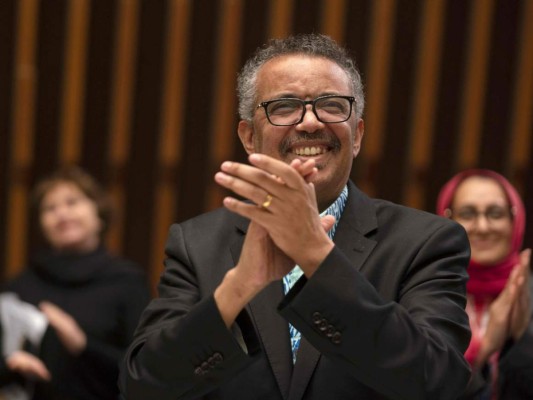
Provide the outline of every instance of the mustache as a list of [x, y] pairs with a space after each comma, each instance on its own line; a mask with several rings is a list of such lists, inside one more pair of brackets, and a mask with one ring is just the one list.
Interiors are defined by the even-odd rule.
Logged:
[[285, 138], [280, 142], [279, 149], [280, 154], [287, 154], [294, 145], [297, 144], [301, 145], [307, 142], [315, 141], [319, 141], [326, 145], [330, 150], [334, 152], [338, 152], [341, 148], [341, 144], [339, 139], [335, 135], [328, 133], [320, 131], [320, 132], [311, 133], [305, 132], [298, 133]]

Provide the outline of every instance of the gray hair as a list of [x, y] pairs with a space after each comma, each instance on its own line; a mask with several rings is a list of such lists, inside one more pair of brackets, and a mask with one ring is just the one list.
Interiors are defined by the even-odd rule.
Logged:
[[264, 46], [257, 49], [255, 53], [245, 64], [238, 77], [237, 87], [239, 102], [239, 115], [242, 120], [251, 121], [255, 110], [257, 99], [257, 74], [261, 67], [268, 61], [276, 57], [293, 54], [300, 54], [326, 58], [336, 63], [346, 72], [352, 83], [353, 96], [356, 100], [354, 112], [358, 119], [362, 116], [364, 108], [364, 93], [362, 80], [353, 58], [349, 55], [347, 50], [339, 45], [331, 38], [322, 34], [302, 34], [282, 39], [272, 39]]

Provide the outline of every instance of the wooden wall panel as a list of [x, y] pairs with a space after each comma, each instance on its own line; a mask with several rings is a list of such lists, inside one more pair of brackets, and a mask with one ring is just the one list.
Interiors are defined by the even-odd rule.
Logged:
[[[432, 211], [441, 185], [461, 168], [476, 166], [493, 168], [508, 176], [524, 195], [526, 205], [533, 204], [533, 53], [533, 1], [492, 0], [250, 0], [47, 0], [45, 8], [40, 0], [2, 0], [0, 8], [0, 174], [0, 262], [3, 278], [15, 274], [26, 262], [28, 254], [41, 245], [37, 227], [29, 210], [29, 191], [36, 180], [65, 162], [76, 162], [96, 176], [110, 192], [117, 213], [106, 242], [111, 249], [133, 259], [145, 267], [154, 288], [162, 268], [163, 248], [169, 225], [219, 206], [226, 192], [213, 183], [213, 175], [224, 159], [245, 160], [246, 156], [236, 134], [237, 122], [236, 74], [253, 51], [270, 38], [305, 32], [325, 32], [347, 46], [356, 58], [366, 86], [365, 135], [362, 148], [351, 175], [358, 185], [371, 195]], [[528, 215], [526, 246], [533, 246], [532, 211]]]
[[[237, 75], [247, 59], [251, 56], [258, 46], [263, 45], [270, 38], [286, 36], [284, 35], [290, 24], [290, 18], [292, 7], [292, 0], [273, 0], [269, 2], [263, 1], [253, 1], [245, 0], [243, 4], [241, 27], [241, 35], [240, 42], [241, 46], [237, 68], [235, 72]], [[241, 145], [237, 135], [238, 113], [236, 109], [233, 125], [234, 132], [233, 145], [233, 160], [242, 161], [246, 161], [246, 153]], [[237, 101], [235, 90], [232, 101]]]
[[470, 11], [469, 3], [462, 0], [447, 0], [445, 6], [445, 17], [443, 37], [441, 43], [441, 63], [436, 94], [436, 107], [433, 126], [433, 139], [430, 151], [430, 163], [427, 175], [425, 204], [422, 208], [434, 212], [436, 205], [436, 198], [441, 187], [456, 171], [456, 161], [459, 155], [459, 147], [463, 139], [459, 128], [462, 106], [461, 100], [465, 89], [466, 72], [465, 65], [468, 56], [467, 51], [469, 29]]
[[[481, 124], [481, 139], [478, 165], [500, 171], [506, 175], [510, 174], [509, 162], [507, 158], [509, 145], [511, 144], [510, 136], [514, 86], [513, 78], [518, 60], [519, 38], [521, 21], [520, 17], [522, 10], [520, 3], [497, 0], [494, 7], [494, 13], [495, 17], [491, 25], [490, 44], [490, 53], [487, 61], [488, 65], [486, 90], [483, 100], [484, 117]], [[499, 157], [493, 156], [499, 153]], [[502, 54], [507, 54], [503, 58]]]
[[[418, 38], [423, 2], [415, 2], [408, 0], [398, 0], [396, 16], [395, 29], [391, 51], [391, 64], [387, 103], [388, 107], [384, 124], [387, 137], [383, 144], [383, 156], [377, 166], [377, 174], [378, 186], [376, 195], [396, 202], [402, 202], [402, 192], [406, 171], [405, 159], [408, 155], [409, 134], [411, 130], [413, 114], [418, 111], [413, 108], [412, 99], [415, 94], [415, 72], [416, 68], [413, 62], [417, 57], [419, 43]], [[373, 90], [369, 87], [369, 91]]]
[[189, 218], [204, 210], [204, 201], [207, 191], [208, 183], [212, 178], [209, 174], [210, 169], [209, 160], [209, 150], [212, 140], [211, 124], [212, 108], [216, 100], [225, 101], [221, 99], [214, 99], [215, 72], [213, 68], [215, 64], [218, 41], [218, 12], [220, 11], [221, 1], [201, 0], [192, 2], [190, 26], [190, 44], [188, 55], [188, 67], [189, 74], [186, 95], [184, 126], [186, 134], [183, 138], [182, 145], [183, 152], [180, 165], [178, 181], [180, 206], [176, 211], [176, 216], [179, 221]]
[[[272, 0], [270, 8], [268, 37], [276, 38], [283, 37], [291, 34], [291, 23], [293, 16], [295, 6], [294, 5], [294, 0]], [[257, 13], [250, 16], [249, 22], [254, 21], [256, 17], [264, 14]], [[247, 3], [256, 3], [258, 2], [250, 1]], [[263, 2], [263, 6], [268, 3]]]
[[113, 92], [113, 69], [117, 45], [117, 22], [119, 6], [117, 1], [113, 0], [92, 2], [89, 12], [90, 16], [88, 23], [87, 41], [85, 78], [83, 120], [82, 151], [80, 155], [80, 162], [96, 176], [103, 184], [110, 185], [110, 179], [109, 144], [111, 116], [116, 111], [111, 108]]
[[[233, 148], [237, 143], [236, 137], [235, 116], [237, 112], [237, 103], [235, 98], [236, 76], [235, 71], [239, 70], [240, 52], [240, 45], [243, 4], [242, 0], [222, 0], [221, 5], [221, 11], [219, 15], [218, 30], [219, 45], [216, 51], [214, 90], [214, 95], [211, 101], [210, 114], [211, 125], [210, 129], [212, 133], [210, 141], [209, 166], [207, 173], [207, 183], [208, 188], [204, 209], [213, 209], [221, 206], [223, 197], [226, 193], [213, 179], [214, 173], [218, 171], [222, 162], [232, 158]], [[229, 99], [220, 103], [219, 99]]]
[[[11, 154], [12, 140], [11, 127], [13, 123], [15, 96], [19, 89], [19, 84], [24, 81], [25, 73], [24, 64], [19, 66], [17, 62], [21, 57], [17, 44], [21, 42], [21, 33], [26, 31], [20, 29], [20, 8], [15, 1], [4, 1], [0, 7], [0, 43], [4, 43], [0, 48], [0, 265], [4, 267], [0, 271], [0, 275], [3, 279], [15, 269], [11, 265], [22, 262], [17, 259], [7, 262], [24, 251], [25, 237], [25, 232], [22, 231], [21, 240], [17, 243], [13, 243], [14, 233], [10, 234], [8, 228], [12, 214], [11, 200], [17, 183], [12, 180]], [[18, 251], [11, 252], [8, 256], [9, 246], [17, 246]], [[11, 79], [13, 70], [20, 72]]]
[[344, 43], [344, 38], [346, 27], [347, 8], [346, 5], [347, 0], [323, 0], [321, 7], [321, 14], [320, 31], [328, 35], [340, 43]]
[[413, 110], [411, 128], [407, 145], [407, 167], [405, 178], [402, 183], [404, 202], [408, 203], [417, 208], [424, 208], [425, 190], [429, 176], [429, 168], [431, 160], [431, 149], [433, 140], [438, 81], [439, 72], [441, 63], [441, 42], [444, 23], [445, 0], [435, 0], [430, 2], [424, 2], [423, 6], [419, 38], [418, 51], [415, 68], [415, 90], [412, 102]]
[[321, 2], [317, 1], [299, 0], [293, 0], [294, 4], [292, 19], [292, 28], [288, 32], [293, 34], [309, 32], [318, 32], [320, 27], [321, 13], [322, 9]]
[[[351, 0], [343, 4], [345, 36], [342, 42], [349, 50], [354, 57], [357, 65], [362, 74], [362, 79], [365, 86], [372, 75], [375, 82], [382, 83], [383, 73], [386, 69], [385, 65], [388, 65], [388, 59], [379, 59], [379, 52], [386, 53], [387, 44], [390, 43], [390, 31], [378, 28], [378, 22], [390, 26], [382, 19], [392, 15], [394, 0], [375, 2], [371, 0]], [[379, 137], [374, 136], [373, 129], [367, 130], [370, 125], [365, 125], [365, 133], [363, 139], [363, 147], [365, 151], [359, 153], [352, 169], [351, 178], [359, 184], [365, 190], [371, 190], [373, 180], [370, 176], [371, 161], [376, 155], [376, 145], [379, 141]], [[363, 117], [374, 116], [374, 122], [380, 109], [378, 101], [372, 101], [369, 109], [368, 102]], [[375, 47], [368, 41], [373, 31], [383, 33], [374, 39], [381, 41], [375, 46], [386, 46], [384, 47]], [[369, 60], [370, 51], [373, 56], [372, 62], [377, 69], [374, 74], [365, 72], [371, 70]], [[373, 157], [369, 156], [368, 147], [369, 143], [374, 145]], [[372, 96], [373, 100], [378, 100], [379, 96]], [[379, 87], [375, 94], [380, 94]], [[383, 17], [383, 11], [387, 13]]]
[[461, 122], [459, 129], [461, 140], [457, 169], [469, 168], [476, 165], [479, 157], [481, 138], [482, 121], [485, 104], [483, 100], [486, 93], [489, 55], [490, 49], [490, 26], [493, 21], [494, 9], [494, 0], [479, 0], [471, 3], [471, 23], [468, 41], [466, 72], [464, 91], [462, 95]]
[[[69, 0], [50, 0], [44, 8], [39, 1], [39, 17], [37, 22], [37, 60], [36, 65], [37, 75], [35, 119], [35, 139], [33, 143], [33, 157], [29, 180], [32, 186], [39, 176], [50, 171], [58, 165], [60, 152], [61, 114], [63, 87], [63, 78], [65, 71], [64, 62], [65, 58], [66, 30]], [[39, 229], [35, 224], [28, 224], [29, 250], [33, 251], [42, 245]]]
[[26, 249], [30, 244], [28, 232], [29, 222], [29, 210], [30, 170], [32, 161], [36, 154], [34, 150], [35, 134], [34, 116], [35, 112], [35, 96], [38, 79], [36, 68], [36, 52], [37, 34], [36, 23], [39, 12], [39, 2], [35, 0], [28, 0], [18, 2], [16, 46], [14, 58], [14, 65], [13, 100], [11, 110], [12, 116], [10, 129], [5, 132], [11, 136], [9, 156], [4, 159], [9, 165], [9, 176], [6, 203], [6, 239], [5, 262], [6, 268], [5, 275], [9, 277], [14, 275], [25, 262]]
[[85, 96], [85, 79], [88, 29], [90, 15], [90, 5], [89, 0], [77, 0], [68, 3], [65, 31], [65, 66], [62, 81], [62, 90], [60, 115], [59, 162], [63, 164], [80, 164], [82, 136], [83, 113]]
[[123, 207], [126, 226], [123, 233], [123, 240], [125, 244], [137, 244], [133, 246], [124, 245], [122, 252], [125, 256], [136, 260], [145, 268], [150, 268], [151, 257], [149, 251], [151, 247], [152, 231], [154, 220], [154, 189], [153, 185], [159, 172], [157, 154], [161, 128], [161, 109], [163, 94], [164, 58], [167, 16], [167, 6], [166, 2], [143, 1], [139, 10], [139, 26], [136, 56], [135, 62], [137, 66], [134, 85], [134, 98], [132, 106], [132, 119], [129, 156], [125, 171], [125, 190]]
[[531, 148], [533, 144], [533, 127], [532, 123], [533, 95], [533, 2], [529, 1], [523, 5], [521, 25], [520, 46], [518, 50], [518, 60], [516, 69], [514, 73], [515, 79], [509, 79], [513, 82], [514, 88], [514, 96], [512, 102], [512, 114], [509, 132], [510, 134], [507, 159], [509, 160], [511, 171], [509, 174], [518, 184], [518, 190], [523, 191], [526, 184], [526, 178], [530, 175], [527, 168], [532, 157]]
[[523, 5], [519, 54], [520, 59], [516, 73], [513, 77], [515, 84], [514, 113], [512, 121], [512, 140], [511, 152], [508, 159], [514, 164], [513, 182], [517, 182], [520, 193], [524, 193], [524, 202], [527, 208], [525, 246], [533, 247], [533, 151], [533, 105], [533, 1], [525, 1]]
[[108, 243], [112, 249], [124, 249], [123, 239], [126, 226], [125, 214], [126, 194], [126, 168], [129, 158], [131, 146], [131, 138], [134, 88], [136, 68], [139, 17], [140, 9], [139, 0], [118, 0], [117, 11], [115, 23], [116, 27], [116, 36], [113, 41], [115, 45], [114, 56], [112, 60], [111, 85], [111, 98], [108, 106], [110, 115], [109, 132], [107, 143], [109, 150], [107, 154], [110, 166], [107, 179], [109, 183], [108, 187], [114, 206], [114, 219], [108, 233]]
[[[383, 154], [385, 139], [385, 124], [388, 107], [387, 101], [392, 73], [391, 65], [393, 38], [395, 27], [395, 14], [398, 0], [373, 1], [369, 20], [371, 21], [368, 31], [368, 61], [363, 64], [359, 63], [359, 67], [365, 80], [365, 111], [364, 115], [365, 125], [365, 131], [362, 144], [362, 150], [355, 162], [355, 170], [362, 170], [362, 180], [359, 184], [362, 189], [371, 196], [376, 196], [378, 184], [378, 169], [383, 160]], [[359, 31], [360, 35], [365, 33]]]
[[151, 247], [151, 255], [149, 267], [151, 268], [150, 279], [154, 288], [163, 266], [164, 252], [164, 246], [170, 221], [174, 221], [176, 208], [180, 206], [178, 192], [176, 186], [179, 165], [182, 161], [183, 152], [182, 147], [184, 112], [185, 104], [187, 100], [185, 96], [187, 85], [186, 73], [188, 46], [188, 40], [190, 9], [190, 3], [186, 0], [172, 0], [169, 4], [167, 25], [165, 58], [164, 87], [160, 139], [158, 149], [159, 171], [156, 178], [154, 220]]

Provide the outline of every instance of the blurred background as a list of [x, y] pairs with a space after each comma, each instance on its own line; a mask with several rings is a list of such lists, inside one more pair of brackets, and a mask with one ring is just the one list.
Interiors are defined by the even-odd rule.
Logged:
[[0, 281], [4, 281], [24, 267], [29, 254], [40, 245], [37, 225], [29, 211], [29, 193], [36, 180], [62, 164], [80, 164], [111, 192], [117, 215], [106, 240], [110, 249], [144, 265], [154, 288], [162, 269], [164, 243], [169, 225], [219, 206], [225, 193], [214, 184], [213, 177], [222, 161], [246, 159], [236, 133], [237, 121], [235, 85], [237, 72], [252, 52], [270, 38], [303, 32], [324, 32], [348, 47], [356, 59], [366, 86], [365, 134], [361, 153], [355, 162], [351, 177], [367, 194], [433, 212], [439, 188], [456, 172], [467, 167], [491, 168], [503, 174], [517, 186], [529, 211], [525, 246], [533, 246], [533, 10], [533, 0], [0, 0]]

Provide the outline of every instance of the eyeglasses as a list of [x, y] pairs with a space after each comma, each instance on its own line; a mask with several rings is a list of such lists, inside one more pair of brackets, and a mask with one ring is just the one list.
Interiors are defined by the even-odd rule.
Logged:
[[349, 96], [328, 95], [319, 97], [313, 100], [303, 100], [295, 98], [282, 98], [261, 102], [256, 108], [264, 108], [268, 120], [272, 125], [279, 126], [287, 126], [299, 124], [303, 121], [306, 111], [306, 105], [312, 105], [312, 110], [318, 120], [324, 123], [340, 123], [349, 119], [352, 111], [352, 106], [355, 101], [355, 97]]
[[448, 209], [447, 215], [453, 218], [458, 222], [468, 223], [470, 224], [478, 221], [480, 216], [482, 216], [490, 223], [498, 223], [502, 221], [511, 219], [513, 215], [513, 209], [509, 207], [491, 206], [484, 211], [480, 211], [472, 207], [468, 207], [462, 208], [455, 210]]

